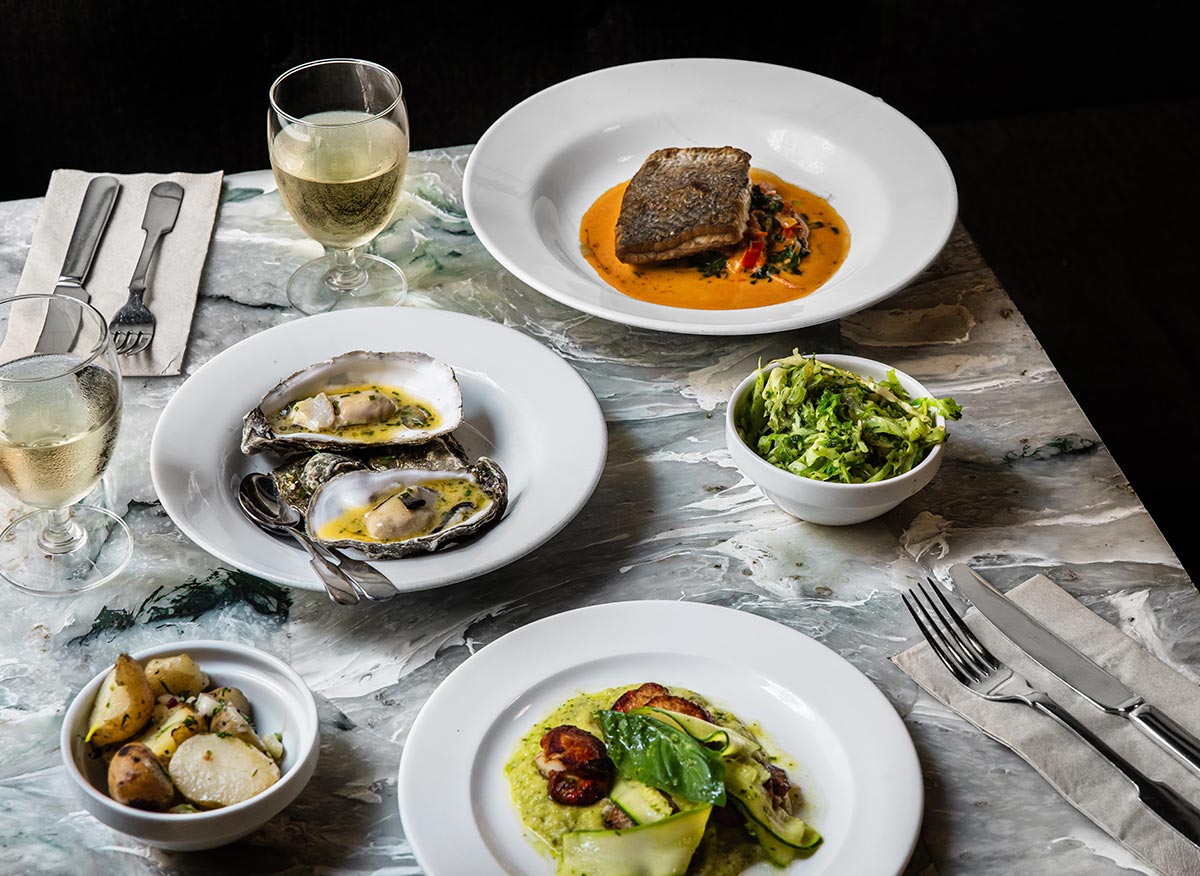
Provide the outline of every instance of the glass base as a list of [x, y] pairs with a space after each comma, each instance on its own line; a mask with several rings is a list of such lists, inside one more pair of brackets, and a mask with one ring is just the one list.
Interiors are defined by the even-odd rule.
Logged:
[[34, 512], [21, 517], [0, 533], [0, 575], [18, 590], [35, 595], [50, 596], [70, 595], [93, 589], [109, 581], [126, 567], [132, 555], [132, 536], [127, 526], [121, 518], [106, 509], [88, 505], [76, 505], [71, 508], [71, 519], [84, 533], [83, 545], [68, 552], [49, 552], [39, 541], [44, 525], [44, 512]]
[[288, 299], [297, 309], [307, 314], [323, 313], [328, 311], [371, 306], [395, 306], [403, 303], [407, 296], [408, 287], [405, 275], [397, 265], [380, 257], [367, 254], [357, 254], [354, 259], [366, 275], [366, 283], [357, 289], [340, 291], [330, 287], [325, 281], [333, 266], [332, 256], [326, 256], [307, 263], [299, 268], [290, 278], [287, 289]]

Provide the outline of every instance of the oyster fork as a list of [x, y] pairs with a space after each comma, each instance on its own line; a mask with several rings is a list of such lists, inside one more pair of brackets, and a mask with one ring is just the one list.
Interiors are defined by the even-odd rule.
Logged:
[[128, 288], [129, 294], [126, 302], [111, 320], [109, 327], [112, 332], [117, 353], [124, 355], [135, 355], [147, 349], [154, 338], [157, 323], [154, 316], [144, 303], [143, 298], [147, 288], [146, 279], [151, 261], [163, 237], [174, 229], [184, 192], [182, 186], [170, 181], [157, 183], [151, 190], [142, 224], [146, 237], [132, 278]]
[[918, 588], [924, 601], [913, 591], [902, 595], [905, 604], [932, 649], [956, 680], [978, 695], [988, 700], [1023, 703], [1048, 715], [1090, 745], [1122, 773], [1137, 789], [1139, 800], [1194, 844], [1200, 845], [1200, 811], [1167, 785], [1147, 776], [1110, 747], [1045, 692], [1033, 688], [1025, 678], [995, 657], [968, 627], [933, 580], [929, 579], [930, 587], [939, 599], [935, 601], [920, 582]]

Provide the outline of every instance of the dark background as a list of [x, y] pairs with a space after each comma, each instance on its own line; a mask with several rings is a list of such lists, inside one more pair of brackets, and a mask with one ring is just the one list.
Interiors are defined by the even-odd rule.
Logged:
[[[362, 56], [393, 68], [404, 84], [415, 150], [475, 142], [496, 117], [524, 98], [564, 78], [615, 64], [656, 58], [698, 56], [756, 59], [819, 72], [880, 96], [921, 125], [943, 150], [957, 179], [963, 221], [1195, 581], [1200, 561], [1189, 515], [1197, 478], [1200, 396], [1196, 389], [1200, 312], [1196, 298], [1200, 125], [1195, 29], [1182, 4], [986, 3], [967, 1], [715, 5], [566, 3], [534, 6], [366, 2], [280, 3], [23, 2], [0, 0], [0, 100], [7, 110], [0, 132], [9, 171], [0, 177], [0, 200], [41, 196], [52, 169], [65, 166], [121, 172], [223, 169], [230, 173], [269, 166], [265, 146], [266, 91], [276, 75], [297, 63], [321, 57]], [[771, 101], [770, 81], [746, 101]]]

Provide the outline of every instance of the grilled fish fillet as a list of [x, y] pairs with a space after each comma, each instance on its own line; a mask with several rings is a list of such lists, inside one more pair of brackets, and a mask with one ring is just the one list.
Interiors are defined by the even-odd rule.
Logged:
[[633, 177], [624, 193], [615, 233], [616, 258], [630, 264], [665, 261], [740, 242], [745, 234], [750, 204], [749, 153], [733, 147], [665, 148], [652, 153]]

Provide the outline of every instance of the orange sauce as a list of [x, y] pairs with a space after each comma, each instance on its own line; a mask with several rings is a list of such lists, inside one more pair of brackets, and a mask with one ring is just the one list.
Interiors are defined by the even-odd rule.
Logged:
[[722, 277], [705, 277], [699, 269], [683, 260], [658, 264], [626, 264], [617, 259], [615, 251], [615, 230], [623, 195], [629, 181], [618, 184], [601, 195], [585, 213], [581, 223], [580, 240], [583, 255], [609, 285], [633, 298], [662, 305], [707, 310], [754, 308], [793, 300], [810, 294], [827, 281], [844, 261], [849, 248], [849, 232], [840, 215], [821, 197], [791, 184], [768, 172], [753, 167], [750, 171], [751, 182], [768, 182], [797, 212], [807, 215], [810, 226], [820, 221], [825, 227], [811, 229], [809, 240], [811, 253], [800, 262], [801, 274], [783, 272], [766, 279], [754, 279], [744, 274], [728, 274]]

